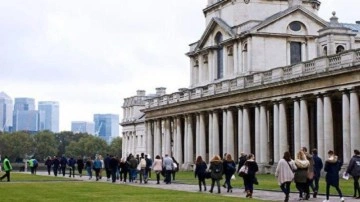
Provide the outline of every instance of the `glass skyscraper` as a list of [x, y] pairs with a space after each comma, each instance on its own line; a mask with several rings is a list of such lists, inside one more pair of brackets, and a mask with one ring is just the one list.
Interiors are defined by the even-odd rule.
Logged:
[[119, 136], [119, 115], [111, 114], [94, 114], [95, 131], [95, 135], [103, 139], [109, 144], [111, 143], [112, 139]]
[[38, 104], [38, 110], [40, 114], [40, 118], [42, 119], [39, 123], [39, 129], [40, 131], [44, 130], [48, 130], [57, 133], [55, 132], [59, 132], [59, 103], [54, 101], [39, 101]]
[[38, 131], [38, 122], [39, 117], [38, 113], [35, 109], [35, 100], [32, 98], [15, 98], [15, 101], [13, 115], [13, 131], [26, 131], [33, 132]]
[[77, 121], [72, 121], [71, 124], [71, 131], [75, 133], [86, 133], [94, 135], [95, 133], [95, 126], [93, 122]]
[[5, 93], [4, 92], [0, 92], [0, 131], [4, 132], [10, 132], [13, 124], [13, 102], [11, 98]]

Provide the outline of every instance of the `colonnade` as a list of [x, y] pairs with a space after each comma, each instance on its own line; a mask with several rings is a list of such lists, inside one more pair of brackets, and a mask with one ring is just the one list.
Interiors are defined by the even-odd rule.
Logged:
[[263, 165], [270, 165], [280, 160], [285, 151], [290, 151], [293, 155], [304, 146], [310, 149], [317, 148], [320, 157], [326, 157], [328, 149], [334, 150], [346, 163], [351, 159], [353, 149], [357, 149], [360, 142], [359, 125], [359, 97], [356, 88], [351, 88], [337, 91], [325, 92], [302, 95], [297, 95], [251, 103], [242, 103], [231, 106], [219, 106], [219, 108], [156, 118], [147, 118], [145, 123], [146, 133], [146, 152], [153, 156], [169, 154], [186, 167], [194, 162], [196, 156], [201, 155], [208, 163], [215, 155], [232, 154], [236, 160], [242, 152], [255, 154], [257, 162]]

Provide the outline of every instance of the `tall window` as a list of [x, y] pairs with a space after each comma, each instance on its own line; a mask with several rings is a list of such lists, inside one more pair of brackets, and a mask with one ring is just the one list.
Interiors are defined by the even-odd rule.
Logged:
[[224, 67], [223, 64], [223, 47], [224, 46], [220, 45], [223, 40], [223, 37], [221, 33], [220, 32], [216, 34], [215, 41], [218, 46], [217, 53], [217, 79], [219, 79], [223, 78]]
[[290, 45], [290, 54], [291, 58], [290, 59], [291, 65], [294, 64], [300, 63], [302, 61], [301, 54], [302, 54], [301, 51], [301, 42], [291, 42]]
[[340, 45], [338, 46], [337, 46], [336, 50], [336, 54], [343, 52], [345, 50], [344, 46]]

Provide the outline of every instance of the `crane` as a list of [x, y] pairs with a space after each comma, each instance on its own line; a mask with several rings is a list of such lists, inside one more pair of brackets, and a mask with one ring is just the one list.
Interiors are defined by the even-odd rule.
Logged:
[[98, 137], [103, 124], [103, 120], [102, 122], [101, 120], [98, 128], [99, 129], [95, 131], [95, 136], [97, 136]]

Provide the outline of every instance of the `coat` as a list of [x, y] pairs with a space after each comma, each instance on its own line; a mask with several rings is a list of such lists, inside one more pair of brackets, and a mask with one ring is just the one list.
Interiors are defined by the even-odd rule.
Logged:
[[310, 165], [309, 161], [307, 160], [301, 160], [297, 159], [295, 160], [295, 164], [297, 168], [297, 170], [295, 172], [294, 179], [295, 183], [305, 183], [307, 182], [307, 178], [308, 168]]
[[236, 165], [234, 161], [232, 160], [230, 161], [224, 160], [223, 163], [224, 172], [225, 176], [230, 176], [234, 174], [236, 170]]
[[255, 181], [255, 176], [259, 169], [258, 170], [258, 165], [255, 160], [250, 159], [246, 161], [245, 164], [248, 168], [248, 173], [243, 177], [245, 178], [252, 181], [252, 182]]
[[332, 186], [339, 186], [339, 172], [341, 168], [342, 164], [337, 158], [337, 156], [336, 156], [332, 158], [330, 156], [330, 158], [326, 160], [325, 165], [324, 171], [327, 172], [326, 175], [326, 183]]
[[316, 155], [313, 155], [314, 165], [314, 174], [318, 179], [321, 175], [321, 171], [323, 167], [323, 163], [321, 158]]
[[293, 160], [289, 161], [289, 162], [284, 159], [282, 159], [278, 162], [277, 167], [275, 173], [275, 175], [277, 178], [279, 185], [280, 185], [286, 182], [291, 182], [294, 178], [294, 172], [297, 168], [294, 161]]
[[359, 177], [360, 175], [360, 156], [358, 155], [354, 155], [351, 159], [350, 161], [346, 172], [350, 174], [351, 176], [355, 177]]
[[158, 171], [161, 172], [162, 170], [162, 160], [160, 159], [155, 159], [152, 166], [154, 171]]
[[[213, 160], [210, 162], [210, 166], [209, 168], [211, 171], [211, 178], [215, 180], [220, 180], [222, 179], [223, 171], [223, 162], [220, 160]], [[219, 168], [219, 171], [217, 171], [217, 168]]]
[[205, 177], [206, 170], [207, 168], [207, 164], [203, 161], [200, 163], [196, 164], [195, 173], [195, 177], [198, 177], [200, 179], [204, 179]]

